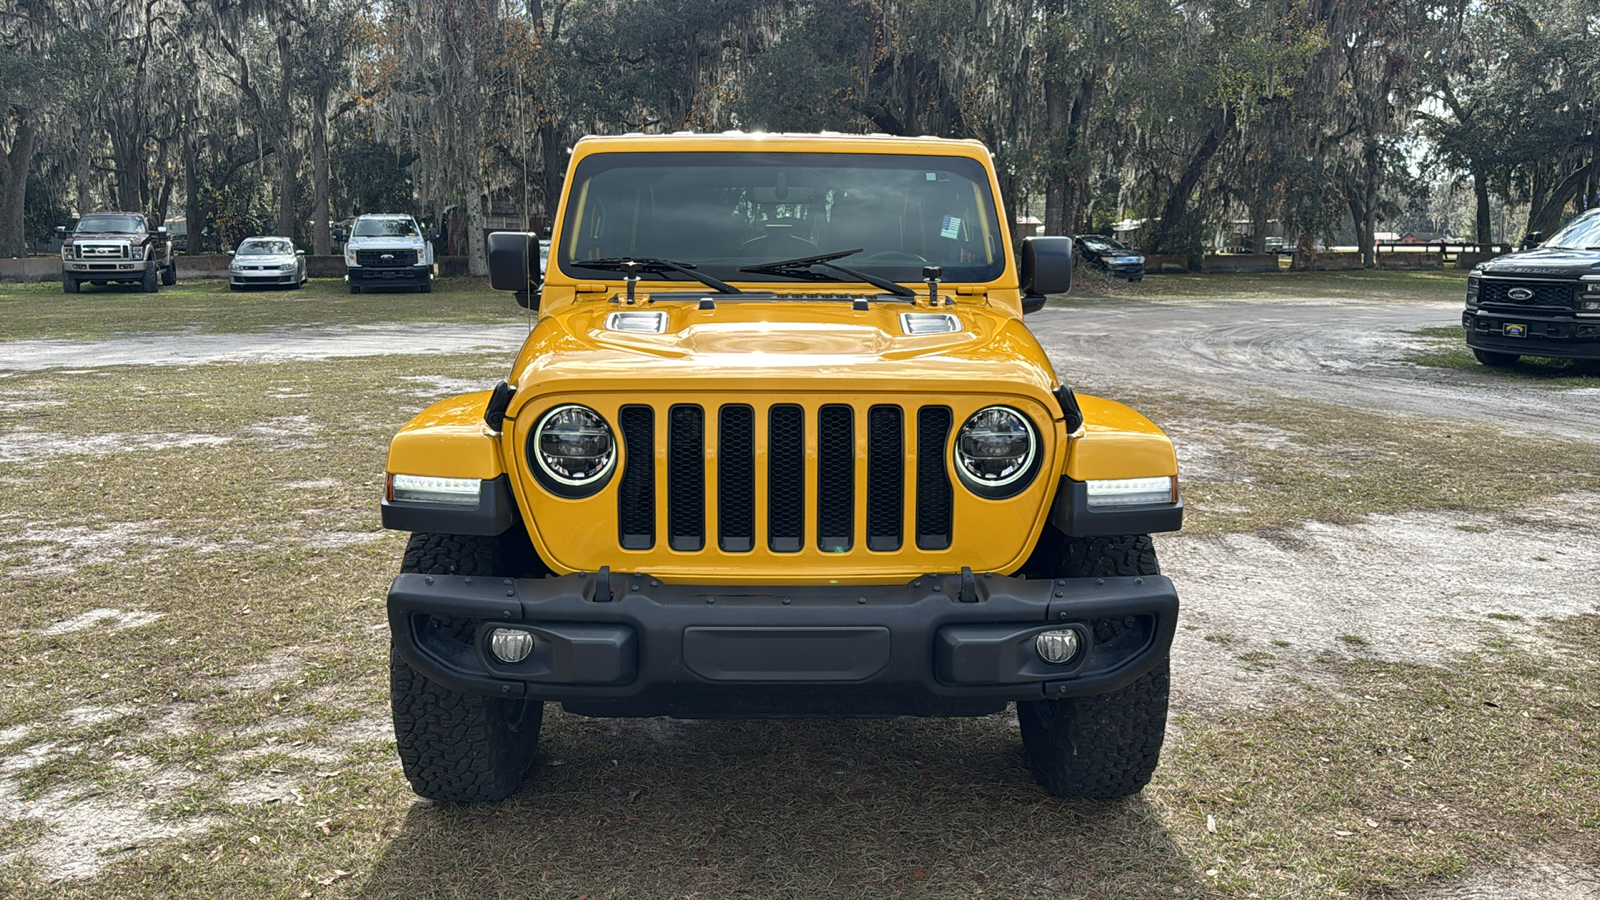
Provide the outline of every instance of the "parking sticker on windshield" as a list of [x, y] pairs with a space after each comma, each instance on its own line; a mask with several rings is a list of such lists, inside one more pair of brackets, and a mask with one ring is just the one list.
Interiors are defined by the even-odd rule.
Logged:
[[942, 222], [940, 234], [941, 237], [952, 239], [958, 239], [959, 237], [962, 220], [958, 217], [946, 215], [942, 218]]

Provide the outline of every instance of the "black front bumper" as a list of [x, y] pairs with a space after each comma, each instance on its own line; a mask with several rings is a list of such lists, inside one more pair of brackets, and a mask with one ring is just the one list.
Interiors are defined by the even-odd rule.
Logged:
[[1553, 316], [1546, 313], [1531, 314], [1499, 309], [1469, 310], [1463, 313], [1462, 321], [1467, 347], [1495, 352], [1529, 356], [1565, 359], [1600, 360], [1600, 319], [1579, 318], [1570, 314]]
[[[1162, 576], [1036, 580], [967, 574], [927, 576], [896, 586], [759, 587], [666, 585], [644, 575], [574, 575], [534, 580], [407, 574], [396, 577], [387, 599], [395, 649], [407, 663], [432, 680], [459, 691], [505, 697], [561, 701], [569, 711], [585, 715], [735, 718], [986, 714], [1012, 701], [1107, 693], [1129, 684], [1169, 655], [1179, 604], [1171, 582]], [[500, 663], [488, 650], [489, 633], [501, 627], [521, 628], [535, 635], [533, 654], [518, 664]], [[1048, 665], [1033, 651], [1036, 634], [1057, 629], [1074, 629], [1083, 648], [1065, 665]]]
[[347, 278], [350, 284], [384, 286], [417, 285], [428, 281], [431, 276], [431, 266], [381, 267], [357, 266], [347, 268]]

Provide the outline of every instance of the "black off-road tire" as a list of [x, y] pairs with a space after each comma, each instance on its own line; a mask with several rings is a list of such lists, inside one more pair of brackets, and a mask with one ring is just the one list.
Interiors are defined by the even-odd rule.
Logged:
[[79, 293], [80, 283], [76, 277], [69, 275], [64, 275], [62, 279], [62, 285], [63, 293], [72, 294]]
[[1480, 364], [1493, 367], [1506, 367], [1515, 364], [1520, 358], [1519, 354], [1508, 353], [1472, 348], [1472, 353]]
[[[1116, 799], [1137, 793], [1147, 785], [1157, 765], [1164, 738], [1169, 694], [1169, 665], [1166, 659], [1119, 691], [1093, 696], [1018, 702], [1017, 710], [1026, 759], [1039, 784], [1056, 796], [1097, 799]], [[1149, 534], [1069, 539], [1053, 528], [1048, 528], [1028, 565], [1057, 577], [1092, 577], [1157, 575], [1160, 570]], [[1119, 622], [1101, 621], [1095, 624], [1096, 642], [1114, 637]]]
[[418, 288], [419, 293], [431, 293], [433, 288], [431, 277], [425, 276]]
[[349, 294], [360, 294], [362, 290], [360, 285], [357, 284], [352, 281], [348, 285], [348, 290]]
[[161, 284], [165, 286], [172, 286], [177, 284], [176, 264], [175, 261], [171, 261], [162, 269], [161, 276]]
[[144, 272], [141, 282], [144, 293], [154, 293], [158, 292], [159, 288], [158, 280], [159, 274], [157, 267], [149, 267]]
[[[536, 753], [543, 712], [543, 702], [504, 699], [454, 691], [429, 680], [402, 659], [391, 644], [391, 703], [398, 751], [406, 777], [417, 795], [437, 801], [459, 803], [490, 802], [506, 799], [519, 789]], [[516, 542], [528, 543], [520, 527], [502, 538], [414, 533], [404, 554], [403, 573], [503, 576], [529, 574], [531, 546], [524, 552]], [[470, 640], [471, 623], [439, 621], [441, 627], [458, 629], [460, 637]]]

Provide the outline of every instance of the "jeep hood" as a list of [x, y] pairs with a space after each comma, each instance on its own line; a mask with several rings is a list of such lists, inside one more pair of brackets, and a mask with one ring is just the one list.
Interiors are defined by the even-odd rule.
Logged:
[[[908, 303], [873, 301], [867, 310], [853, 310], [849, 301], [741, 300], [715, 297], [713, 309], [699, 309], [696, 302], [657, 304], [630, 308], [615, 304], [584, 304], [540, 319], [517, 362], [515, 383], [529, 394], [607, 390], [607, 380], [627, 389], [696, 390], [839, 390], [843, 391], [904, 390], [909, 383], [943, 391], [993, 392], [1001, 384], [1046, 395], [1056, 383], [1053, 371], [1030, 331], [1014, 317], [990, 310], [979, 303], [932, 308]], [[951, 315], [957, 327], [950, 333], [908, 336], [902, 328], [901, 313]], [[664, 330], [656, 335], [620, 331], [610, 315], [637, 311], [666, 313]]]

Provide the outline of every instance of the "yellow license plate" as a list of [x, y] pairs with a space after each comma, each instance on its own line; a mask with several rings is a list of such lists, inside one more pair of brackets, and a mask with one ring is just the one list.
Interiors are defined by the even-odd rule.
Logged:
[[1527, 335], [1527, 325], [1519, 324], [1507, 323], [1503, 325], [1503, 334], [1508, 337], [1525, 338]]

